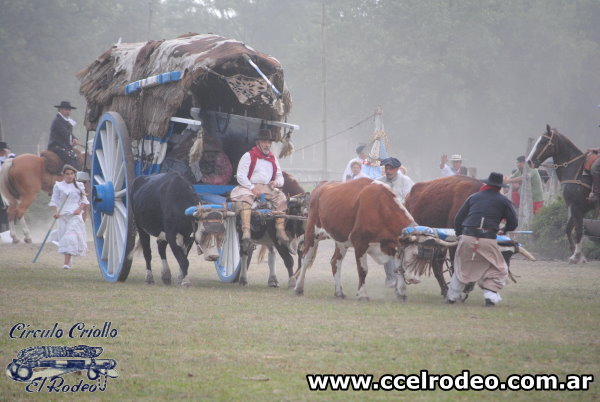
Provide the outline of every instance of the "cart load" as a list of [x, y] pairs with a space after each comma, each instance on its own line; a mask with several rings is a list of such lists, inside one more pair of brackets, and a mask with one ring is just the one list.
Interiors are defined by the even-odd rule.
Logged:
[[[225, 206], [228, 195], [236, 183], [235, 174], [240, 157], [253, 147], [260, 129], [269, 129], [280, 146], [279, 158], [293, 153], [291, 134], [300, 127], [286, 122], [292, 104], [290, 94], [285, 84], [282, 65], [273, 57], [257, 51], [241, 42], [210, 34], [199, 35], [190, 33], [171, 40], [155, 40], [142, 43], [121, 43], [114, 45], [78, 74], [81, 81], [80, 92], [87, 100], [84, 124], [88, 130], [95, 130], [91, 172], [93, 220], [98, 261], [104, 277], [109, 281], [124, 280], [127, 276], [131, 262], [128, 258], [135, 236], [130, 199], [130, 185], [136, 176], [176, 170], [192, 184], [202, 201], [214, 209], [216, 204]], [[239, 257], [230, 262], [217, 261], [226, 272], [223, 280], [233, 280]]]

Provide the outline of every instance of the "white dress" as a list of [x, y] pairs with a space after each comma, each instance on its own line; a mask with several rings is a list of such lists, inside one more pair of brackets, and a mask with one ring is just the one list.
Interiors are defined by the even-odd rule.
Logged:
[[81, 214], [74, 215], [73, 212], [79, 208], [81, 204], [89, 204], [85, 192], [83, 184], [76, 181], [77, 189], [73, 183], [67, 183], [63, 181], [55, 183], [51, 199], [49, 206], [54, 206], [58, 209], [62, 207], [58, 221], [58, 228], [51, 235], [52, 242], [57, 244], [59, 253], [83, 256], [87, 253], [87, 242], [84, 222]]

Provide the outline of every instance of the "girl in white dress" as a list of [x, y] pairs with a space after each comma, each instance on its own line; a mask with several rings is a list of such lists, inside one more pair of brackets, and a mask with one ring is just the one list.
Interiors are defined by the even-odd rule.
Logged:
[[50, 203], [55, 219], [58, 219], [58, 227], [54, 234], [55, 244], [58, 244], [58, 252], [64, 254], [64, 268], [69, 270], [72, 266], [72, 256], [84, 256], [87, 251], [87, 243], [84, 222], [82, 216], [85, 207], [89, 202], [86, 196], [83, 184], [75, 180], [76, 171], [75, 168], [69, 165], [65, 165], [62, 170], [64, 181], [55, 183]]

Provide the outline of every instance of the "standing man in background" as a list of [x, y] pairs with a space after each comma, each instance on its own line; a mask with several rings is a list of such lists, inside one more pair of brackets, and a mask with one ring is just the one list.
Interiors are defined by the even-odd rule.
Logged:
[[[517, 159], [517, 168], [512, 173], [511, 177], [505, 180], [505, 183], [512, 185], [511, 198], [513, 203], [516, 208], [519, 208], [520, 204], [520, 192], [523, 179], [523, 173], [525, 165], [526, 156], [519, 156]], [[543, 199], [542, 180], [537, 168], [533, 168], [529, 170], [529, 177], [531, 185], [531, 190], [533, 205], [533, 213], [536, 214], [543, 206]]]
[[[442, 177], [457, 175], [467, 176], [467, 168], [462, 165], [462, 159], [461, 155], [457, 154], [452, 155], [448, 160], [448, 155], [442, 154], [439, 167], [441, 172]], [[450, 165], [446, 164], [450, 160]]]

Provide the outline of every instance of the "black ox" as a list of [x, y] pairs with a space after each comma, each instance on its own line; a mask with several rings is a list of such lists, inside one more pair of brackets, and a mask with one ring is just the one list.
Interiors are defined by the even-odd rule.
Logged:
[[150, 236], [157, 237], [158, 251], [162, 261], [162, 281], [166, 284], [171, 284], [171, 274], [166, 258], [166, 248], [169, 244], [180, 268], [181, 286], [189, 286], [191, 283], [187, 277], [189, 262], [187, 256], [194, 240], [197, 244], [199, 254], [203, 252], [205, 260], [216, 261], [219, 257], [218, 248], [222, 246], [224, 234], [223, 214], [216, 212], [209, 212], [200, 217], [196, 226], [195, 217], [185, 215], [185, 210], [191, 206], [199, 205], [199, 198], [188, 182], [175, 172], [170, 172], [149, 176], [138, 176], [133, 183], [133, 210], [135, 222], [139, 236], [139, 243], [136, 248], [142, 247], [146, 265], [146, 283], [154, 283], [151, 267], [151, 261]]

